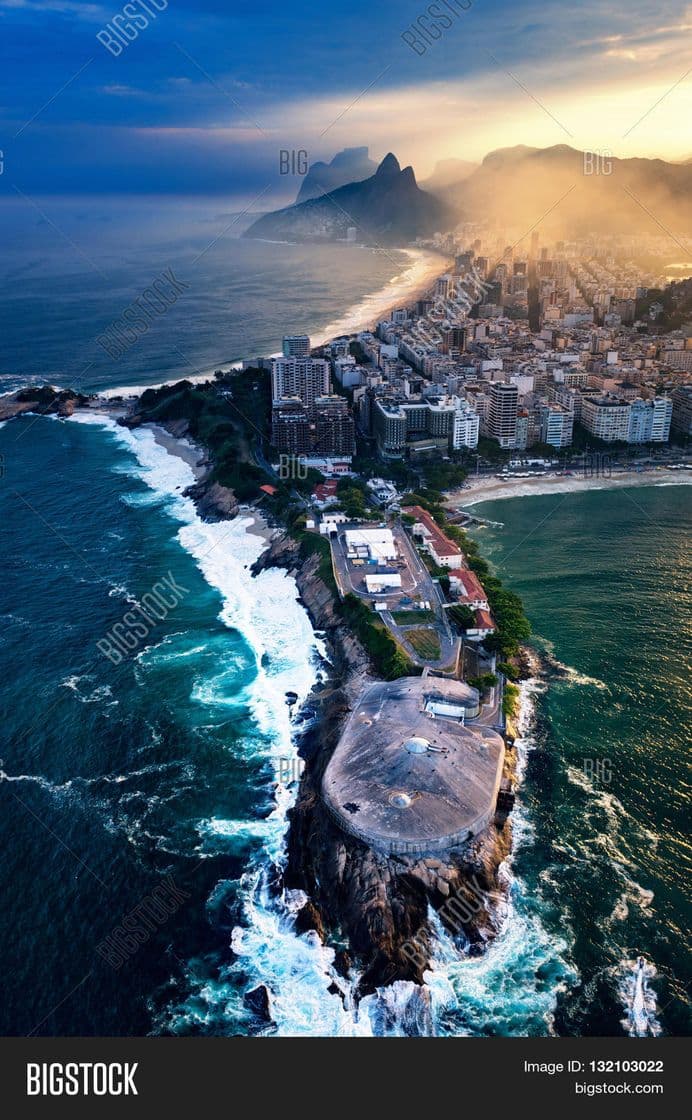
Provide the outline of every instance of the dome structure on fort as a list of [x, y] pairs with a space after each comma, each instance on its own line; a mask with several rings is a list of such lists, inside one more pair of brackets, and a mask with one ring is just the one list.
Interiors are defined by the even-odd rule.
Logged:
[[414, 736], [404, 742], [404, 748], [411, 754], [423, 754], [430, 749], [430, 742], [421, 736]]

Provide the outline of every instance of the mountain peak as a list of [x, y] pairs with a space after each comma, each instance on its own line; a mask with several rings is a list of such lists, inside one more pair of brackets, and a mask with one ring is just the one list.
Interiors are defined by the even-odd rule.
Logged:
[[390, 152], [384, 158], [377, 169], [376, 176], [399, 174], [401, 170], [401, 168], [398, 160], [394, 154]]
[[330, 162], [318, 161], [311, 164], [309, 170], [302, 183], [297, 198], [298, 203], [322, 196], [349, 183], [368, 179], [377, 171], [377, 164], [369, 158], [367, 145], [342, 149], [334, 155]]

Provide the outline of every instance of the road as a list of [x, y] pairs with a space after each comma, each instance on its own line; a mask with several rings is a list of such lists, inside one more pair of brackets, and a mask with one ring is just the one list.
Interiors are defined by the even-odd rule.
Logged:
[[[376, 600], [389, 603], [390, 610], [378, 612], [384, 623], [398, 642], [404, 646], [411, 661], [420, 667], [438, 668], [451, 666], [456, 660], [460, 640], [455, 638], [447, 621], [443, 607], [444, 600], [439, 586], [435, 583], [413, 544], [400, 524], [391, 527], [399, 553], [406, 566], [402, 573], [402, 589], [393, 597], [391, 593], [371, 594], [364, 588], [365, 568], [357, 569], [358, 577], [354, 583], [355, 572], [349, 565], [346, 554], [343, 533], [348, 526], [341, 526], [338, 535], [330, 540], [335, 579], [341, 596], [352, 593], [371, 604]], [[398, 609], [398, 601], [402, 594], [411, 598], [415, 596], [429, 603], [437, 618], [434, 628], [440, 641], [441, 657], [433, 661], [421, 658], [406, 640], [406, 628], [396, 623], [390, 611]]]

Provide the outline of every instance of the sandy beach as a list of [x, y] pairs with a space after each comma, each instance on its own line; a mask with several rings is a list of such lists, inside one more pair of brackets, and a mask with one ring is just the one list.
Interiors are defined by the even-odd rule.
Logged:
[[535, 478], [499, 478], [495, 476], [470, 479], [466, 487], [449, 493], [445, 499], [445, 506], [466, 509], [482, 502], [555, 493], [577, 493], [588, 490], [601, 489], [621, 489], [646, 486], [692, 485], [692, 471], [679, 470], [675, 471], [663, 468], [643, 472], [623, 471], [611, 476], [585, 478], [576, 476], [541, 475]]
[[[209, 461], [203, 448], [185, 436], [175, 436], [162, 426], [154, 424], [146, 424], [153, 432], [155, 441], [170, 454], [179, 457], [190, 466], [197, 482], [203, 481], [209, 473]], [[239, 506], [239, 516], [250, 523], [246, 525], [246, 532], [261, 538], [268, 547], [276, 533], [276, 529], [269, 525], [260, 510], [251, 505], [244, 505]]]
[[415, 249], [398, 250], [405, 253], [411, 262], [402, 273], [394, 277], [381, 289], [367, 296], [359, 303], [347, 311], [344, 316], [329, 324], [313, 338], [313, 346], [321, 345], [335, 338], [373, 328], [395, 308], [412, 303], [428, 294], [438, 278], [453, 267], [453, 260], [441, 254], [429, 250]]
[[[410, 263], [381, 288], [365, 297], [358, 303], [345, 311], [344, 315], [311, 334], [312, 347], [317, 347], [335, 338], [373, 328], [376, 324], [395, 308], [412, 303], [430, 292], [437, 278], [453, 266], [451, 259], [430, 250], [405, 248], [397, 251], [406, 254]], [[139, 397], [147, 388], [156, 388], [183, 379], [196, 384], [212, 380], [217, 369], [238, 369], [242, 367], [242, 360], [232, 363], [220, 362], [212, 368], [192, 374], [187, 370], [181, 370], [179, 376], [170, 376], [165, 381], [139, 385], [129, 385], [102, 389], [100, 395], [106, 400], [118, 396], [129, 398]], [[258, 354], [248, 354], [246, 360], [254, 360]], [[278, 352], [264, 357], [277, 357]]]
[[209, 468], [205, 451], [186, 437], [176, 437], [159, 425], [151, 424], [147, 425], [153, 432], [155, 441], [171, 454], [183, 459], [191, 468], [197, 482], [201, 481], [206, 477]]

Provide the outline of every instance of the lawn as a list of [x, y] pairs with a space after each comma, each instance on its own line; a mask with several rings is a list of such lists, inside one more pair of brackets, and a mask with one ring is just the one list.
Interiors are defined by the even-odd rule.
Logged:
[[432, 611], [425, 609], [419, 609], [403, 610], [392, 612], [392, 617], [395, 623], [399, 626], [413, 625], [417, 624], [434, 623], [436, 615]]
[[440, 660], [441, 654], [441, 649], [439, 637], [435, 630], [427, 628], [418, 628], [420, 629], [407, 630], [404, 636], [406, 640], [421, 658], [432, 661]]

